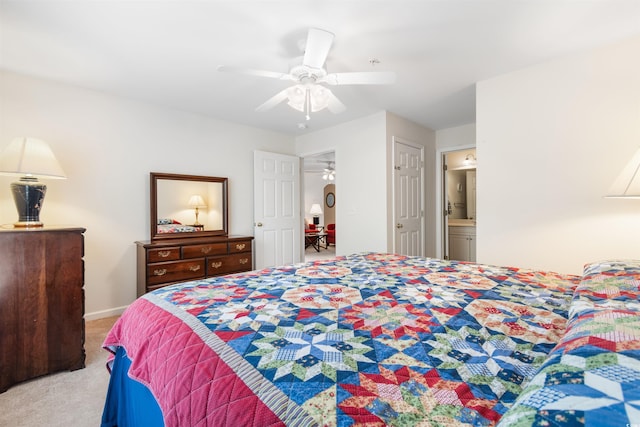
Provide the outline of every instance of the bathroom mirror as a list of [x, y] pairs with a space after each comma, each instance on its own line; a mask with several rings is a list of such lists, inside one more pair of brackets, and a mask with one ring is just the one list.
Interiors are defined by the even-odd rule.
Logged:
[[228, 178], [161, 173], [151, 172], [150, 177], [151, 240], [157, 240], [179, 238], [199, 237], [217, 235], [228, 235]]
[[450, 219], [465, 219], [476, 220], [476, 168], [471, 169], [447, 170], [447, 208]]

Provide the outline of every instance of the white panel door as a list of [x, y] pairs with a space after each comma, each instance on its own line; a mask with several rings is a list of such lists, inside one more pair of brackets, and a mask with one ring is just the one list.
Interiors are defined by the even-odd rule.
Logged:
[[301, 232], [299, 187], [300, 173], [300, 162], [298, 157], [260, 151], [254, 151], [254, 245], [255, 265], [256, 269], [300, 262], [300, 252]]
[[397, 254], [424, 256], [423, 231], [423, 193], [422, 189], [423, 171], [423, 149], [412, 145], [395, 140], [394, 145], [394, 250]]

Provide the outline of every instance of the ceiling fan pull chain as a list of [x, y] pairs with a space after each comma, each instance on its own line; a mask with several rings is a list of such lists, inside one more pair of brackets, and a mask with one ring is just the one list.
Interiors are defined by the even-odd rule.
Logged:
[[310, 90], [309, 88], [306, 89], [305, 100], [305, 105], [306, 119], [307, 121], [310, 120], [311, 107]]

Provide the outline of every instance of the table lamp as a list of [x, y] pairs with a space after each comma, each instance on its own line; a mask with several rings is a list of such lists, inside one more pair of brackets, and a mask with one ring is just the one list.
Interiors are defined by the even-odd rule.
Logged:
[[38, 178], [66, 179], [65, 174], [48, 144], [40, 139], [28, 137], [19, 137], [12, 140], [10, 144], [0, 153], [0, 175], [21, 175], [20, 181], [10, 184], [19, 219], [13, 226], [17, 227], [42, 227], [39, 217], [46, 192], [46, 185], [38, 181]]
[[635, 154], [630, 160], [614, 182], [605, 198], [626, 198], [635, 199], [640, 198], [640, 149], [638, 149]]
[[207, 207], [206, 206], [206, 204], [203, 199], [202, 196], [198, 195], [192, 195], [188, 203], [189, 207], [195, 208], [195, 223], [192, 225], [202, 225], [198, 222], [199, 208]]
[[322, 213], [322, 210], [319, 204], [312, 204], [309, 212], [313, 217], [313, 223], [316, 225], [320, 224], [319, 223], [319, 215], [323, 214]]

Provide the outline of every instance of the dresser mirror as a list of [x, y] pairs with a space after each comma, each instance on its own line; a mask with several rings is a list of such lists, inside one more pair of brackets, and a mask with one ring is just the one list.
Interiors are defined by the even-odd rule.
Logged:
[[228, 179], [219, 177], [159, 173], [151, 172], [150, 177], [150, 208], [151, 240], [159, 240], [177, 238], [202, 237], [228, 234]]

